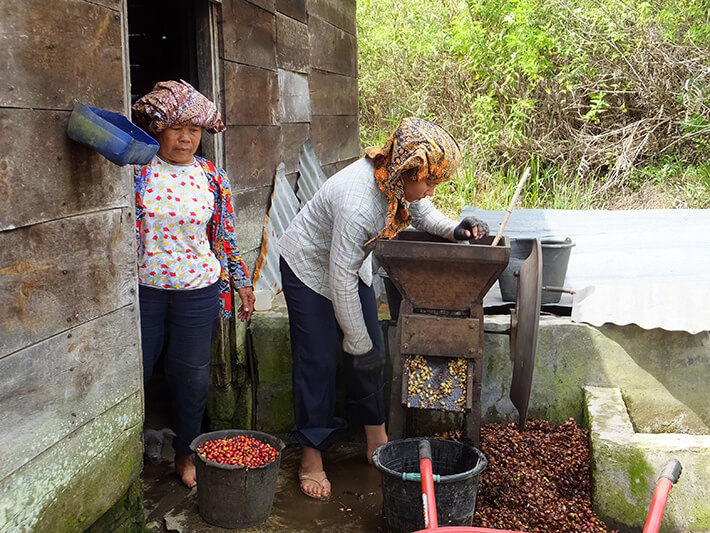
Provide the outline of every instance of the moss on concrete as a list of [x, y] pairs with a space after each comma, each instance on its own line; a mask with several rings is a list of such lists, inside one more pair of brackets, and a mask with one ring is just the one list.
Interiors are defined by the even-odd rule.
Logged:
[[147, 532], [145, 521], [144, 505], [142, 483], [140, 479], [136, 479], [120, 499], [100, 518], [85, 531], [85, 533], [143, 533]]
[[[227, 326], [232, 329], [222, 328], [222, 337], [231, 339], [229, 344], [213, 344], [212, 361], [211, 386], [208, 396], [207, 415], [210, 421], [210, 429], [214, 430], [238, 428], [251, 428], [253, 407], [252, 403], [252, 390], [253, 386], [249, 368], [249, 332], [246, 323], [236, 320], [232, 320], [227, 323], [222, 322], [222, 326]], [[221, 365], [229, 368], [222, 369]]]
[[693, 514], [694, 518], [694, 522], [693, 525], [694, 531], [710, 531], [710, 503], [704, 498], [699, 497], [694, 499], [693, 504], [695, 510]]
[[641, 451], [630, 447], [624, 448], [612, 448], [606, 447], [601, 450], [597, 449], [592, 469], [592, 476], [594, 481], [593, 500], [595, 510], [603, 520], [623, 525], [640, 527], [645, 523], [646, 511], [650, 502], [648, 496], [653, 492], [655, 477], [655, 472]]
[[258, 377], [258, 385], [256, 393], [256, 429], [273, 433], [288, 432], [294, 424], [291, 383], [291, 349], [287, 314], [282, 312], [263, 312], [255, 315], [250, 326], [253, 351], [255, 355]]
[[0, 490], [0, 497], [6, 505], [9, 531], [50, 531], [54, 533], [83, 532], [117, 502], [138, 478], [142, 467], [143, 447], [141, 443], [142, 407], [140, 393], [135, 393], [98, 417], [90, 421], [6, 478], [7, 486]]
[[644, 454], [638, 450], [628, 449], [621, 453], [617, 452], [618, 462], [627, 464], [627, 470], [629, 478], [629, 489], [632, 495], [636, 500], [643, 501], [647, 497], [648, 493], [653, 491], [655, 485], [653, 481], [657, 474], [651, 466], [646, 460]]

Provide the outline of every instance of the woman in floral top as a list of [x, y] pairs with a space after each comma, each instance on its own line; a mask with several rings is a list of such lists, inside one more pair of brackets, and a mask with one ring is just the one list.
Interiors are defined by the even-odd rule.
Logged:
[[135, 192], [139, 290], [143, 360], [144, 388], [150, 381], [157, 361], [163, 353], [165, 377], [171, 396], [171, 424], [174, 431], [175, 469], [187, 487], [197, 484], [190, 443], [199, 434], [207, 399], [211, 340], [220, 309], [223, 316], [231, 316], [231, 286], [236, 289], [242, 302], [237, 315], [241, 321], [250, 320], [255, 299], [248, 274], [239, 254], [235, 237], [230, 186], [224, 170], [216, 168], [210, 161], [196, 156], [203, 129], [213, 134], [226, 129], [214, 104], [185, 82], [168, 81], [159, 83], [133, 106], [137, 121], [157, 137], [160, 147], [156, 156], [146, 165], [137, 167], [134, 177]]

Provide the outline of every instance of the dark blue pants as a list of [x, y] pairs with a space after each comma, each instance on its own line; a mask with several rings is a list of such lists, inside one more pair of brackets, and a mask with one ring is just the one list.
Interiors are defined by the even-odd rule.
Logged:
[[[295, 416], [294, 437], [303, 445], [323, 451], [330, 446], [347, 426], [345, 420], [335, 416], [336, 384], [336, 374], [343, 336], [336, 320], [331, 301], [311, 290], [297, 278], [282, 257], [280, 263], [283, 289], [289, 313], [290, 334], [293, 364], [292, 381]], [[346, 379], [348, 403], [348, 418], [350, 422], [368, 425], [379, 425], [385, 422], [385, 410], [382, 371], [366, 372], [354, 369], [352, 356], [343, 353], [343, 369]], [[367, 328], [373, 344], [384, 352], [382, 335], [378, 320], [376, 297], [373, 289], [360, 281], [358, 289]]]
[[191, 290], [165, 290], [139, 285], [139, 296], [143, 358], [143, 370], [144, 388], [150, 381], [157, 361], [162, 353], [165, 377], [170, 395], [171, 427], [177, 433], [172, 443], [176, 452], [185, 455], [192, 453], [189, 447], [191, 441], [201, 433], [202, 418], [206, 407], [210, 373], [210, 359], [211, 341], [217, 321], [219, 304], [217, 283], [204, 288]]

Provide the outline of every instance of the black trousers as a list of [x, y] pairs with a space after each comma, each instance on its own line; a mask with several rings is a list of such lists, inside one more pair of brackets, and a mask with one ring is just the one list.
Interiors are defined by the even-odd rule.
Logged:
[[206, 407], [210, 373], [210, 354], [211, 340], [217, 323], [219, 308], [218, 285], [216, 283], [204, 288], [191, 290], [165, 290], [139, 285], [139, 294], [143, 359], [144, 387], [150, 382], [155, 365], [164, 349], [165, 375], [170, 392], [171, 427], [177, 433], [172, 444], [176, 452], [185, 455], [192, 453], [189, 447], [192, 440], [200, 434], [203, 415]]
[[[345, 419], [335, 416], [336, 376], [343, 335], [336, 319], [331, 301], [310, 289], [297, 278], [283, 258], [280, 262], [283, 289], [289, 314], [291, 345], [293, 364], [292, 381], [295, 417], [294, 437], [303, 445], [323, 451], [329, 447], [347, 426]], [[346, 378], [348, 405], [348, 420], [353, 424], [378, 425], [385, 422], [385, 410], [382, 371], [364, 372], [353, 368], [353, 357], [343, 353], [343, 370]], [[373, 289], [360, 281], [358, 289], [367, 328], [374, 346], [384, 352], [382, 335], [378, 320], [376, 297]]]

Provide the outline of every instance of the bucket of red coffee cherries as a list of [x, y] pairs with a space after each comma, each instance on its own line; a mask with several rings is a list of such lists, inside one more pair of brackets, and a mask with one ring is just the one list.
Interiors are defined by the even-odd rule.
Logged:
[[281, 453], [285, 445], [279, 438], [262, 432], [243, 430], [224, 430], [202, 434], [192, 441], [191, 448], [195, 453], [197, 480], [198, 508], [203, 519], [211, 524], [226, 528], [247, 528], [264, 522], [271, 513], [280, 463]]

